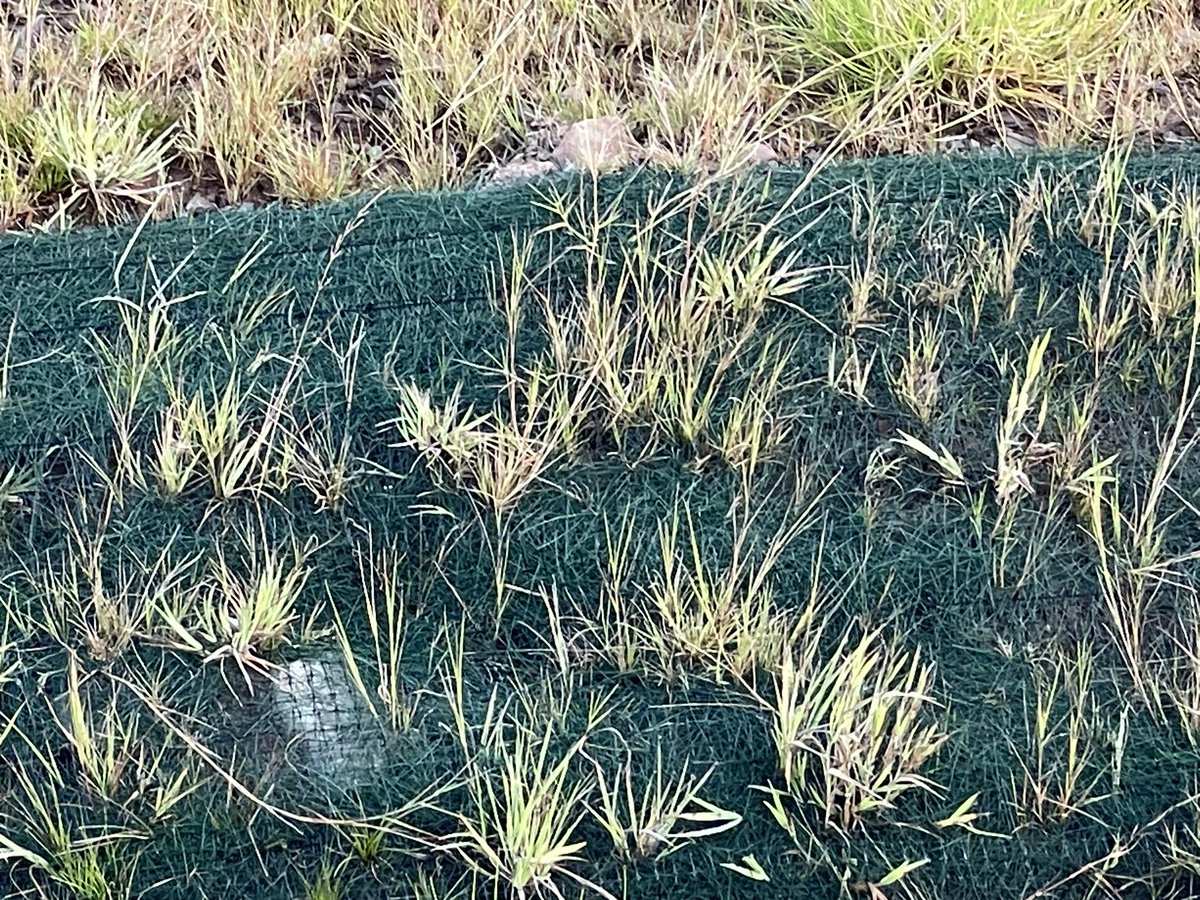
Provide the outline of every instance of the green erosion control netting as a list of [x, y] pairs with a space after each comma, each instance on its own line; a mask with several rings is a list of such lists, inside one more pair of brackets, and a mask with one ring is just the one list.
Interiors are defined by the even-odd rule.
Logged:
[[[411, 838], [453, 834], [472, 803], [454, 780], [464, 761], [444, 689], [461, 621], [465, 719], [479, 728], [492, 698], [554, 711], [563, 747], [585, 729], [589, 696], [613, 693], [609, 717], [589, 740], [588, 756], [610, 764], [632, 750], [635, 785], [652, 775], [658, 751], [668, 772], [713, 770], [702, 797], [745, 820], [659, 860], [625, 864], [590, 815], [580, 822], [577, 874], [623, 897], [834, 897], [907, 861], [929, 860], [886, 896], [967, 897], [1084, 896], [1092, 876], [1070, 876], [1124, 844], [1109, 874], [1154, 885], [1169, 828], [1186, 836], [1198, 756], [1176, 722], [1156, 722], [1135, 703], [1106, 627], [1094, 547], [1063, 497], [1049, 498], [1037, 475], [1004, 529], [989, 498], [978, 521], [968, 492], [943, 485], [932, 466], [895, 450], [900, 429], [956, 454], [971, 484], [987, 483], [1010, 390], [1041, 334], [1054, 377], [1039, 441], [1063, 442], [1072, 411], [1094, 395], [1097, 460], [1116, 453], [1124, 491], [1145, 491], [1179, 402], [1189, 331], [1129, 321], [1111, 353], [1096, 357], [1081, 340], [1080, 294], [1094, 305], [1108, 271], [1112, 297], [1128, 297], [1140, 275], [1124, 250], [1132, 233], [1159, 240], [1146, 212], [1196, 184], [1196, 154], [1130, 159], [1111, 209], [1119, 224], [1106, 267], [1104, 235], [1088, 237], [1087, 208], [1104, 209], [1104, 167], [1095, 156], [874, 161], [829, 168], [806, 185], [804, 170], [759, 171], [706, 188], [661, 222], [652, 211], [688, 186], [681, 176], [650, 172], [462, 194], [385, 196], [305, 210], [280, 209], [69, 235], [0, 237], [0, 486], [0, 593], [11, 615], [0, 643], [0, 727], [15, 722], [0, 752], [0, 835], [34, 853], [11, 858], [14, 890], [68, 896], [81, 859], [109, 874], [113, 896], [300, 897], [332, 865], [345, 897], [472, 896], [461, 857]], [[815, 566], [836, 602], [824, 612], [831, 646], [853, 621], [879, 627], [936, 664], [936, 716], [951, 736], [926, 769], [941, 795], [913, 790], [845, 836], [808, 817], [825, 846], [790, 839], [753, 787], [780, 782], [769, 714], [733, 683], [634, 676], [580, 650], [596, 620], [613, 529], [634, 523], [628, 590], [662, 577], [657, 524], [680, 512], [714, 572], [730, 562], [741, 479], [708, 448], [597, 429], [554, 463], [498, 522], [469, 490], [445, 490], [393, 428], [403, 383], [484, 412], [505, 393], [496, 372], [510, 342], [503, 308], [519, 247], [529, 285], [512, 351], [524, 366], [550, 352], [543, 311], [577, 304], [590, 274], [576, 236], [556, 228], [555, 197], [575, 223], [605, 221], [613, 261], [648, 221], [660, 255], [692, 253], [688, 235], [706, 227], [734, 246], [765, 222], [812, 271], [797, 291], [768, 306], [717, 402], [725, 415], [763, 347], [785, 348], [791, 434], [751, 489], [753, 550], [820, 493], [815, 520], [786, 546], [772, 572], [775, 605], [798, 611], [809, 597]], [[277, 397], [283, 431], [348, 461], [344, 501], [323, 504], [298, 455], [261, 495], [217, 499], [207, 476], [169, 500], [154, 486], [171, 386], [217, 405], [231, 383], [246, 395], [233, 430], [251, 446]], [[158, 611], [193, 579], [258, 571], [274, 551], [286, 565], [296, 550], [309, 568], [271, 681], [186, 640]], [[1032, 824], [1014, 804], [1027, 768], [1042, 764], [1061, 784], [1066, 743], [1053, 739], [1041, 764], [1029, 745], [1038, 647], [1095, 641], [1091, 752], [1079, 769], [1087, 808]], [[377, 643], [364, 610], [364, 583], [394, 585], [405, 617], [400, 689], [415, 712], [399, 727], [373, 716], [344, 659], [350, 652], [379, 711]], [[874, 268], [873, 318], [856, 331], [866, 403], [830, 386], [830, 354], [842, 352], [850, 279]], [[1161, 506], [1165, 557], [1186, 557], [1197, 545], [1200, 475], [1191, 459], [1176, 473]], [[925, 423], [896, 397], [901, 364], [928, 328], [940, 334], [937, 404]], [[115, 755], [130, 758], [104, 791], [89, 783], [79, 733], [116, 733]], [[345, 818], [391, 825], [378, 860], [353, 861]], [[139, 351], [168, 335], [170, 371], [151, 366], [126, 418], [120, 415]], [[1199, 568], [1186, 560], [1160, 591], [1151, 616], [1168, 623]], [[1011, 246], [1023, 209], [1031, 228], [1005, 286], [984, 273]], [[933, 826], [976, 792], [979, 830], [1017, 838]], [[59, 853], [35, 796], [74, 840], [107, 839]], [[555, 603], [569, 626], [565, 679], [550, 625]], [[769, 883], [722, 867], [753, 854]], [[1065, 688], [1051, 706], [1055, 724], [1070, 710]], [[417, 809], [414, 800], [442, 783], [448, 790]], [[496, 618], [497, 577], [512, 585]], [[127, 642], [112, 638], [121, 615], [131, 623]], [[173, 778], [193, 789], [167, 804]], [[119, 476], [141, 465], [145, 487]], [[395, 567], [369, 571], [392, 548]]]

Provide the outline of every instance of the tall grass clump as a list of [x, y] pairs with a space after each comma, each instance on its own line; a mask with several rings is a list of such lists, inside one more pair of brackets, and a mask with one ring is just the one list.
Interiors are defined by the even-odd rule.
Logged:
[[1122, 51], [1137, 3], [1115, 0], [1023, 0], [1010, 4], [996, 0], [914, 0], [900, 4], [884, 4], [868, 0], [764, 0], [753, 7], [758, 25], [767, 33], [783, 69], [804, 67], [842, 94], [876, 96], [898, 85], [907, 85], [913, 95], [936, 95], [946, 99], [982, 102], [1030, 96], [1050, 88], [1068, 87], [1086, 76], [1100, 72]]

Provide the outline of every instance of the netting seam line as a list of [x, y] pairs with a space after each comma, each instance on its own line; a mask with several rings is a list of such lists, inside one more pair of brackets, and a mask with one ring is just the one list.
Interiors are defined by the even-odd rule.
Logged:
[[[517, 219], [506, 222], [477, 223], [470, 230], [439, 229], [406, 236], [391, 235], [343, 242], [343, 249], [353, 249], [384, 246], [397, 247], [415, 244], [422, 241], [441, 241], [510, 232], [517, 228], [544, 228], [547, 222]], [[88, 265], [77, 262], [49, 266], [42, 264], [23, 270], [10, 269], [7, 274], [19, 277], [49, 273], [58, 274], [100, 270], [110, 268], [113, 261]], [[181, 241], [191, 238], [193, 245], [198, 241], [210, 242], [238, 228], [238, 223], [227, 223], [209, 233], [202, 234], [187, 230], [176, 236]], [[274, 259], [302, 254], [328, 255], [330, 248], [324, 245], [319, 248], [310, 245], [277, 249], [263, 254]], [[198, 263], [237, 262], [245, 255], [228, 253], [194, 257]], [[625, 185], [636, 184], [638, 176], [622, 180]], [[377, 227], [386, 226], [387, 220], [376, 219], [372, 222]], [[11, 241], [10, 248], [16, 247], [22, 242], [20, 238]], [[282, 239], [289, 235], [276, 233], [274, 237]], [[329, 236], [336, 239], [338, 232], [330, 231]], [[525, 213], [534, 207], [523, 204]], [[459, 218], [465, 222], [466, 213], [460, 213]], [[294, 224], [304, 224], [298, 216]], [[115, 257], [119, 254], [115, 251], [108, 251]], [[401, 216], [392, 218], [394, 224]], [[150, 255], [144, 252], [142, 257], [146, 258]], [[285, 221], [281, 225], [291, 224]]]
[[[441, 241], [510, 232], [520, 226], [542, 228], [546, 222], [518, 221], [503, 223], [483, 223], [469, 230], [441, 230], [406, 236], [389, 236], [344, 242], [343, 249], [350, 250], [364, 248], [412, 246], [420, 242]], [[113, 260], [91, 264], [76, 262], [57, 265], [39, 265], [24, 269], [10, 269], [6, 274], [16, 278], [48, 274], [76, 273], [82, 271], [96, 271], [111, 268]], [[300, 254], [327, 255], [330, 247], [300, 246], [274, 249], [261, 255], [275, 259], [295, 256]], [[242, 259], [244, 254], [227, 253], [195, 256], [196, 262], [213, 264], [236, 262]], [[234, 224], [227, 224], [210, 235], [185, 232], [178, 238], [211, 241], [234, 228]], [[897, 206], [909, 206], [912, 202], [911, 196], [875, 197], [874, 202]], [[275, 234], [278, 239], [286, 238], [287, 234]], [[149, 258], [149, 253], [143, 253], [143, 259]], [[119, 253], [109, 250], [115, 258]], [[18, 245], [19, 240], [12, 243], [13, 248]]]

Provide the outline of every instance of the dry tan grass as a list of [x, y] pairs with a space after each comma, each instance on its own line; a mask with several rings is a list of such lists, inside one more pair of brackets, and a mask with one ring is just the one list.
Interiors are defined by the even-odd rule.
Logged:
[[[902, 45], [883, 52], [890, 35], [877, 29], [878, 51], [861, 56], [869, 34], [839, 45], [826, 25], [854, 12], [852, 0], [822, 0], [806, 20], [798, 3], [782, 0], [752, 8], [735, 0], [704, 0], [688, 8], [662, 0], [505, 0], [484, 4], [438, 4], [405, 0], [339, 0], [332, 2], [265, 0], [113, 0], [72, 18], [42, 0], [18, 0], [18, 24], [0, 39], [0, 225], [110, 220], [132, 215], [153, 200], [158, 215], [173, 215], [196, 194], [204, 205], [278, 198], [307, 203], [374, 186], [425, 188], [464, 184], [545, 132], [549, 142], [564, 124], [605, 114], [623, 116], [650, 159], [689, 168], [734, 164], [763, 141], [786, 159], [841, 134], [852, 152], [931, 149], [943, 140], [1003, 141], [1014, 128], [1024, 141], [1057, 146], [1109, 134], [1190, 135], [1193, 100], [1178, 75], [1193, 61], [1196, 30], [1183, 0], [1150, 0], [1139, 5], [1130, 26], [1107, 0], [1087, 0], [1088, 21], [1046, 37], [1044, 12], [1013, 21], [1000, 68], [985, 52], [968, 61], [922, 6], [909, 8]], [[936, 52], [949, 55], [957, 87], [948, 93], [932, 81]], [[985, 24], [999, 4], [971, 0], [972, 15]], [[970, 119], [988, 123], [984, 133], [961, 125]]]

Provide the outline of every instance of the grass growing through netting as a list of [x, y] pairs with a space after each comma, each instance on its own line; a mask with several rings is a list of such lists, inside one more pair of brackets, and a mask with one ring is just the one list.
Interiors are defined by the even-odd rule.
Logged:
[[[318, 316], [330, 266], [284, 316], [189, 317], [189, 304], [148, 276], [144, 296], [101, 298], [112, 322], [55, 353], [91, 376], [76, 389], [91, 428], [44, 467], [4, 462], [0, 596], [0, 854], [19, 898], [167, 895], [518, 897], [762, 896], [1043, 897], [1078, 890], [1177, 896], [1197, 870], [1195, 770], [1200, 674], [1196, 352], [1200, 330], [1200, 199], [1191, 184], [1136, 188], [1119, 153], [1088, 170], [1029, 172], [990, 233], [946, 199], [914, 212], [869, 185], [814, 199], [806, 181], [776, 210], [754, 180], [701, 180], [656, 197], [632, 224], [593, 185], [540, 198], [550, 224], [503, 247], [489, 300], [463, 312], [433, 370], [397, 343], [414, 311]], [[852, 243], [817, 259], [802, 240], [832, 200], [845, 215]], [[37, 415], [41, 395], [22, 377], [0, 415]]]

